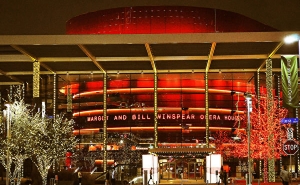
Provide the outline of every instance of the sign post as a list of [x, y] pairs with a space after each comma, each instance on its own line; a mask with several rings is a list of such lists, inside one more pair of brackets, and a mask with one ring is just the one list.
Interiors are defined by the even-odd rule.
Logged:
[[287, 142], [286, 140], [283, 144], [283, 151], [288, 155], [290, 155], [290, 172], [292, 171], [291, 162], [291, 156], [297, 153], [299, 149], [299, 147], [297, 143], [293, 140], [293, 129], [291, 128], [287, 128]]

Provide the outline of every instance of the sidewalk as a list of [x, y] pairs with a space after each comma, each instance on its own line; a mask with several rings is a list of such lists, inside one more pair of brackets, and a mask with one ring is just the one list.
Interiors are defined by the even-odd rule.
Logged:
[[[171, 180], [160, 180], [159, 184], [164, 185], [180, 185], [184, 184], [189, 185], [204, 185], [206, 184], [203, 179], [198, 180], [190, 179], [182, 179], [184, 180], [178, 179], [173, 179]], [[254, 179], [251, 184], [254, 185], [260, 185], [258, 184], [265, 185], [282, 185], [282, 183], [280, 179], [276, 180], [276, 182], [268, 182], [264, 183], [263, 181], [258, 181], [258, 179]], [[227, 184], [228, 185], [246, 185], [246, 181], [243, 179], [239, 179], [241, 180], [236, 180], [232, 182]], [[295, 180], [295, 179], [288, 185], [300, 185], [300, 183], [299, 179]], [[211, 185], [218, 185], [218, 183], [211, 183]], [[223, 185], [223, 183], [220, 183], [220, 185]]]

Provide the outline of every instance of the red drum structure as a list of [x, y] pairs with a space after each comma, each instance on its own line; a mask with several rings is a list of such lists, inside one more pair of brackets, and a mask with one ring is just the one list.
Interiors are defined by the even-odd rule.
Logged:
[[253, 32], [278, 31], [275, 29], [239, 14], [222, 10], [216, 9], [198, 7], [176, 6], [139, 6], [137, 7], [127, 7], [104, 10], [101, 10], [80, 15], [73, 18], [67, 21], [66, 28], [67, 34], [152, 34], [175, 33], [199, 33], [222, 32]]

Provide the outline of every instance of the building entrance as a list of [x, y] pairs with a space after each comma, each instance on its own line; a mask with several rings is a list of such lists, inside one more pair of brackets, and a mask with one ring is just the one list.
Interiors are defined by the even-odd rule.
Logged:
[[175, 179], [177, 178], [176, 175], [176, 163], [174, 162], [164, 162], [160, 164], [160, 175], [161, 179], [167, 179], [167, 180], [171, 179]]
[[203, 164], [202, 162], [188, 162], [184, 160], [176, 160], [172, 162], [163, 162], [159, 164], [160, 166], [160, 178], [165, 180], [180, 179], [187, 179], [196, 180], [203, 179], [204, 175], [204, 171]]

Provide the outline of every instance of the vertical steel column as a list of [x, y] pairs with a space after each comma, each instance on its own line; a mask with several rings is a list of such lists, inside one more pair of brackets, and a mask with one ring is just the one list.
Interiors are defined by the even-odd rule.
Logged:
[[[273, 92], [273, 84], [272, 65], [272, 59], [268, 58], [266, 62], [266, 79], [267, 99], [267, 113], [268, 117], [267, 121], [270, 129], [271, 127], [272, 129], [273, 121], [273, 117], [271, 112], [274, 104], [273, 95], [272, 90]], [[272, 157], [268, 159], [268, 170], [269, 182], [275, 182], [275, 158], [274, 156], [270, 156]], [[268, 142], [269, 146], [271, 149], [271, 153], [274, 153], [275, 147], [274, 137], [273, 130], [269, 130]]]
[[209, 128], [209, 101], [208, 94], [209, 96], [208, 78], [208, 74], [212, 60], [213, 60], [213, 56], [216, 46], [216, 42], [213, 42], [211, 46], [210, 52], [208, 56], [208, 60], [206, 65], [205, 74], [205, 110], [206, 128], [206, 144], [208, 149], [209, 147], [209, 135], [210, 137]]
[[149, 58], [151, 63], [152, 68], [154, 73], [154, 148], [158, 148], [158, 134], [157, 111], [157, 72], [155, 63], [151, 49], [149, 43], [145, 43], [145, 47]]
[[[300, 165], [299, 152], [297, 152], [297, 158], [298, 172], [297, 172], [299, 176], [300, 170]], [[296, 126], [297, 131], [296, 134], [297, 141], [299, 141], [300, 137], [299, 139], [299, 120]], [[300, 57], [300, 40], [298, 40], [298, 57]], [[299, 111], [298, 113], [299, 109], [297, 107], [296, 110], [296, 118], [299, 118]], [[298, 74], [299, 76], [299, 73]]]
[[[296, 134], [297, 132], [296, 136], [296, 140], [299, 141], [299, 133], [298, 135], [299, 131], [299, 120], [296, 125]], [[297, 175], [299, 172], [299, 166], [300, 168], [299, 163], [299, 152], [297, 152], [296, 157], [296, 159], [295, 159], [297, 162]], [[297, 119], [299, 117], [299, 113], [298, 110], [299, 112], [298, 108], [295, 108], [295, 113], [297, 115], [295, 115]], [[296, 173], [296, 168], [295, 171]]]
[[71, 87], [70, 83], [68, 83], [67, 88], [67, 112], [70, 113], [72, 112], [72, 96]]
[[54, 73], [53, 78], [53, 119], [55, 123], [56, 117], [56, 94], [57, 82], [57, 78], [56, 73]]
[[[277, 91], [278, 95], [277, 93], [278, 99], [277, 98], [278, 103], [278, 108], [280, 108], [280, 96], [281, 88], [280, 83], [281, 77], [282, 76], [278, 75], [277, 80], [277, 89], [278, 93]], [[280, 168], [278, 169], [281, 169], [282, 165], [282, 156], [280, 153], [280, 157], [279, 161], [280, 165], [279, 163]], [[282, 143], [282, 140], [280, 136], [280, 143]]]
[[103, 150], [104, 154], [103, 155], [103, 171], [106, 172], [107, 170], [107, 75], [105, 72], [103, 75]]
[[68, 81], [67, 88], [67, 113], [72, 113], [72, 89], [70, 88], [72, 88], [69, 78], [70, 80], [69, 75], [69, 74], [67, 71], [67, 83]]
[[[22, 86], [22, 99], [25, 100], [25, 83], [23, 83]], [[0, 104], [1, 106], [1, 102]]]
[[40, 63], [38, 61], [34, 61], [33, 64], [33, 98], [39, 97], [39, 93], [40, 77]]
[[[256, 86], [257, 90], [257, 99], [258, 115], [258, 119], [259, 125], [261, 120], [260, 119], [261, 115], [260, 104], [260, 70], [257, 70], [257, 88]], [[261, 171], [262, 167], [262, 163], [260, 158], [259, 169], [259, 177], [262, 177], [262, 169]]]
[[157, 87], [157, 73], [155, 70], [154, 75], [154, 133], [155, 131], [154, 136], [154, 148], [158, 148], [158, 127], [157, 114], [158, 110], [157, 105], [157, 92], [158, 94]]
[[209, 96], [208, 89], [208, 73], [206, 70], [205, 75], [205, 111], [206, 127], [205, 125], [206, 131], [206, 145], [208, 149], [209, 147], [209, 105], [208, 94]]

